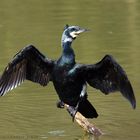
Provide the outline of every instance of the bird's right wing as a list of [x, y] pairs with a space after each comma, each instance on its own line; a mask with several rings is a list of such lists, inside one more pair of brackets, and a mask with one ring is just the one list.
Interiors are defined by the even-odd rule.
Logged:
[[37, 50], [34, 46], [30, 45], [30, 46], [24, 48], [14, 56], [13, 60], [9, 63], [8, 64], [0, 78], [0, 96], [2, 96], [9, 91], [18, 86], [26, 79], [31, 81], [34, 82], [38, 83], [43, 86], [46, 86], [50, 80], [50, 74], [52, 70], [54, 65], [54, 61], [47, 58]]
[[78, 67], [77, 68], [77, 72], [79, 72], [79, 75], [84, 78], [87, 83], [91, 86], [95, 88], [100, 90], [103, 93], [107, 95], [116, 91], [120, 91], [125, 98], [129, 100], [132, 105], [133, 108], [137, 107], [136, 106], [136, 101], [132, 86], [124, 70], [123, 69], [116, 61], [112, 56], [108, 55], [106, 55], [101, 61], [95, 64], [87, 65], [82, 65]]

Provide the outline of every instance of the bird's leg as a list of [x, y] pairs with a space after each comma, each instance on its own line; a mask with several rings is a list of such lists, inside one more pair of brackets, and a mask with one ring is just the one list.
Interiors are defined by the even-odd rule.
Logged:
[[[78, 111], [79, 106], [80, 102], [82, 102], [84, 98], [82, 97], [80, 97], [80, 98], [75, 108], [74, 106], [73, 109], [72, 120], [74, 123], [75, 116]], [[70, 107], [71, 107], [71, 106], [70, 105]]]
[[86, 89], [87, 91], [87, 87], [86, 82], [83, 86], [80, 96], [79, 100], [75, 108], [74, 107], [75, 111], [73, 111], [74, 113], [72, 117], [73, 117], [72, 120], [73, 122], [75, 117], [75, 116], [78, 111], [79, 106], [80, 102], [82, 102], [86, 97], [87, 99], [87, 94]]
[[[80, 102], [81, 102], [86, 99], [84, 98], [87, 98], [87, 94], [86, 89], [87, 91], [87, 87], [86, 83], [85, 83], [82, 88], [79, 99], [75, 107], [69, 105], [67, 108], [67, 110], [72, 117], [72, 121], [74, 121], [76, 113], [78, 112], [78, 110]], [[60, 100], [60, 101], [57, 102], [57, 107], [60, 108], [64, 108], [65, 107], [65, 103], [64, 102]]]
[[[73, 122], [74, 120], [75, 114], [76, 114], [78, 109], [76, 110], [73, 106], [67, 105], [67, 110], [72, 117]], [[63, 108], [64, 108], [66, 104], [64, 102], [60, 100], [56, 103], [56, 105], [57, 107], [62, 109]]]
[[77, 107], [69, 106], [67, 109], [67, 110], [72, 117], [72, 121], [74, 122], [75, 116], [78, 111], [79, 106], [80, 102], [82, 102], [85, 98], [82, 97], [82, 99], [81, 97], [76, 106]]
[[72, 121], [74, 122], [75, 116], [78, 111], [79, 106], [80, 102], [81, 102], [85, 99], [82, 97], [81, 97], [78, 102], [76, 106], [77, 107], [70, 106], [70, 104], [67, 108], [67, 110], [72, 117]]
[[[67, 107], [67, 110], [72, 117], [74, 118], [75, 114], [76, 114], [77, 110], [75, 110], [75, 108], [73, 106], [67, 105], [66, 109]], [[62, 109], [62, 107], [63, 109], [66, 105], [63, 101], [59, 100], [56, 104], [57, 107]], [[73, 121], [74, 121], [74, 120], [73, 119]]]
[[74, 123], [74, 119], [77, 112], [77, 110], [74, 110], [76, 109], [72, 106], [68, 106], [67, 109], [67, 110], [72, 117], [72, 120]]
[[56, 103], [56, 105], [57, 107], [62, 109], [63, 107], [64, 109], [64, 102], [60, 100]]

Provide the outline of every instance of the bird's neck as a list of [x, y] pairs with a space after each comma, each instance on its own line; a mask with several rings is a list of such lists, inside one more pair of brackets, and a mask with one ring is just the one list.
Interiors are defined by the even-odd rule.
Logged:
[[74, 55], [74, 52], [71, 46], [72, 42], [72, 39], [70, 38], [68, 38], [62, 41], [63, 52], [63, 55]]
[[62, 38], [62, 45], [63, 49], [62, 56], [62, 61], [65, 63], [70, 64], [75, 63], [75, 55], [73, 50], [71, 46], [73, 39], [66, 37], [64, 38]]

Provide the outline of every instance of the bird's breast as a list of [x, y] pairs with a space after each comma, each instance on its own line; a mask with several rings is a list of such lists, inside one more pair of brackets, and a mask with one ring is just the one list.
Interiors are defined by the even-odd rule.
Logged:
[[69, 70], [64, 69], [60, 69], [56, 71], [55, 72], [53, 76], [53, 78], [54, 82], [58, 83], [62, 85], [68, 84], [69, 83], [74, 82], [77, 76], [72, 74], [69, 74]]
[[84, 84], [84, 82], [81, 77], [80, 77], [75, 73], [70, 70], [72, 69], [65, 69], [60, 68], [56, 70], [55, 69], [53, 76], [53, 83], [58, 95], [59, 95], [59, 98], [63, 101], [72, 105], [74, 104], [71, 103], [74, 103], [75, 104], [77, 101], [79, 99], [83, 84]]

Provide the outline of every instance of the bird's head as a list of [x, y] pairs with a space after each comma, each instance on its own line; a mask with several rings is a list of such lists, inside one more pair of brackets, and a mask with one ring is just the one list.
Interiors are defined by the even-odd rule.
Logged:
[[63, 37], [62, 35], [62, 40], [65, 41], [65, 39], [68, 40], [72, 40], [76, 39], [76, 37], [80, 35], [80, 34], [84, 32], [89, 31], [88, 29], [85, 29], [78, 26], [72, 26], [66, 25], [64, 28]]

